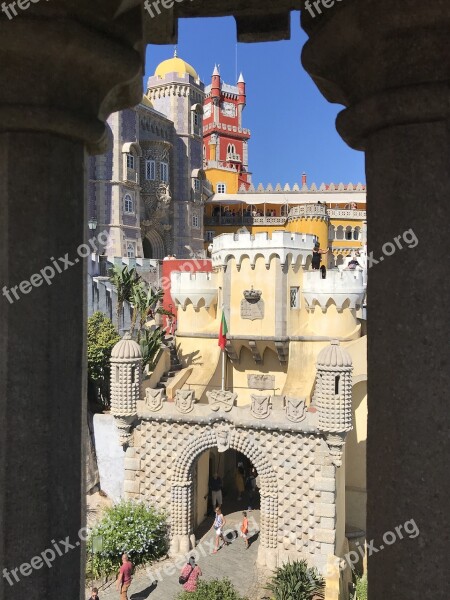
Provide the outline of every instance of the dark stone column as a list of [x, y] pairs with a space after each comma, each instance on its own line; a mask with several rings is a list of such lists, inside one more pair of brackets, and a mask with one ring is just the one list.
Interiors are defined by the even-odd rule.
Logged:
[[[79, 599], [82, 587], [84, 563], [78, 532], [84, 525], [84, 469], [86, 365], [85, 355], [86, 291], [86, 260], [76, 254], [87, 235], [85, 204], [85, 150], [103, 151], [106, 138], [104, 120], [111, 111], [136, 104], [141, 97], [142, 45], [140, 41], [140, 9], [120, 14], [120, 1], [107, 0], [89, 4], [83, 0], [79, 2], [40, 2], [11, 20], [2, 15], [0, 26], [0, 255], [0, 598], [24, 598], [32, 600], [47, 598]], [[52, 568], [42, 562], [42, 552]]]
[[368, 308], [369, 420], [367, 455], [368, 493], [368, 539], [385, 549], [368, 557], [369, 599], [395, 598], [399, 600], [448, 599], [448, 573], [449, 480], [448, 467], [449, 445], [449, 331], [448, 224], [450, 220], [450, 127], [450, 6], [447, 2], [410, 0], [398, 4], [386, 0], [343, 0], [314, 18], [305, 10], [301, 19], [310, 39], [303, 51], [303, 63], [327, 99], [347, 106], [337, 119], [338, 130], [351, 147], [365, 151], [368, 192], [368, 246], [377, 262], [369, 271]]

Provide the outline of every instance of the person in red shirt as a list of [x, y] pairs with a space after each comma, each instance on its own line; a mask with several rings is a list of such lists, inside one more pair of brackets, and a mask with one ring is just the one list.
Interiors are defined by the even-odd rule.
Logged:
[[133, 565], [129, 559], [127, 554], [122, 554], [122, 565], [120, 569], [116, 583], [116, 586], [120, 594], [120, 600], [128, 600], [127, 591], [131, 584], [132, 578]]

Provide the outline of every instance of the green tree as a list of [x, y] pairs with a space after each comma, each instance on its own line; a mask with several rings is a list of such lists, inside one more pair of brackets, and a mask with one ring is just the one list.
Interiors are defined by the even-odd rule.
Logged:
[[226, 578], [222, 580], [214, 579], [210, 581], [205, 581], [199, 580], [197, 590], [194, 592], [183, 592], [178, 595], [176, 600], [249, 600], [239, 594], [231, 583], [229, 579]]
[[316, 600], [324, 598], [324, 591], [325, 583], [323, 579], [315, 568], [308, 568], [306, 560], [301, 560], [288, 563], [277, 569], [266, 588], [274, 594], [273, 600]]
[[110, 360], [112, 348], [121, 339], [110, 318], [109, 320], [102, 312], [96, 312], [88, 319], [87, 336], [88, 376], [90, 385], [90, 389], [96, 391], [89, 394], [91, 402], [99, 399], [103, 405], [109, 406], [110, 402]]

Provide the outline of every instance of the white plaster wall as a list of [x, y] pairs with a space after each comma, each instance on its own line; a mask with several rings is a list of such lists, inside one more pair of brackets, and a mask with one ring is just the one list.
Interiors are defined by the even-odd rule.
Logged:
[[125, 454], [119, 440], [119, 433], [113, 416], [109, 415], [97, 414], [93, 418], [94, 430], [95, 446], [100, 479], [100, 487], [114, 502], [118, 502], [123, 498], [124, 492], [124, 464]]

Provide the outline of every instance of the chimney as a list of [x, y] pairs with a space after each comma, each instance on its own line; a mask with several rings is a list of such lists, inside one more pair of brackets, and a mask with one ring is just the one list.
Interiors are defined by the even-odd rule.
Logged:
[[307, 187], [307, 175], [304, 171], [302, 174], [302, 187]]

